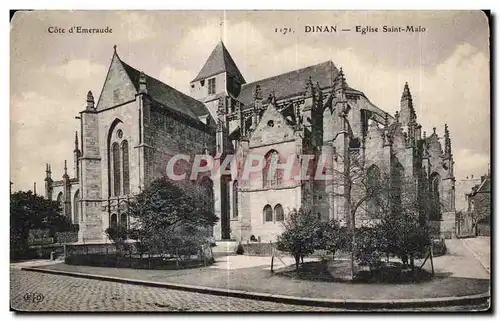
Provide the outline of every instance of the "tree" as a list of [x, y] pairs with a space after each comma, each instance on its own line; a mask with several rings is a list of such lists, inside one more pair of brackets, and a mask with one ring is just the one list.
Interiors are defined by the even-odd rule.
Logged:
[[321, 241], [320, 249], [323, 249], [332, 254], [332, 259], [334, 259], [337, 251], [351, 251], [351, 240], [350, 233], [348, 227], [340, 225], [339, 221], [333, 219], [323, 223], [323, 227], [322, 236], [319, 238]]
[[150, 254], [154, 253], [162, 256], [173, 255], [180, 259], [192, 252], [197, 253], [203, 243], [207, 242], [207, 228], [211, 228], [216, 223], [218, 219], [213, 210], [213, 201], [202, 187], [190, 181], [182, 182], [175, 182], [165, 178], [161, 178], [152, 182], [151, 185], [129, 202], [127, 211], [130, 218], [131, 235], [140, 242], [142, 246], [147, 248]]
[[296, 269], [298, 272], [301, 257], [312, 254], [316, 248], [321, 247], [322, 238], [321, 236], [323, 228], [322, 224], [318, 218], [310, 211], [304, 211], [301, 207], [298, 211], [293, 209], [283, 223], [285, 229], [282, 234], [278, 236], [277, 245], [278, 250], [290, 253], [295, 259]]
[[430, 245], [430, 238], [427, 226], [422, 224], [416, 214], [405, 211], [398, 213], [392, 213], [383, 218], [381, 223], [377, 227], [385, 239], [385, 252], [400, 256], [405, 264], [405, 258], [410, 257], [410, 267], [414, 270], [414, 259], [417, 254], [422, 253], [427, 250]]
[[20, 251], [25, 251], [28, 247], [28, 238], [30, 229], [48, 229], [51, 236], [54, 236], [55, 232], [69, 229], [71, 224], [68, 218], [60, 214], [62, 209], [57, 201], [48, 200], [31, 192], [18, 191], [10, 195], [10, 242], [11, 250]]

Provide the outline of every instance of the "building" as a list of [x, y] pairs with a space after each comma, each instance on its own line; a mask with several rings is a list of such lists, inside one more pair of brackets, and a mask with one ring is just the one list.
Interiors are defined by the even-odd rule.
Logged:
[[489, 171], [488, 174], [482, 176], [479, 184], [475, 185], [467, 196], [468, 206], [464, 221], [469, 221], [469, 225], [472, 231], [471, 234], [485, 236], [490, 236], [491, 232], [491, 174]]
[[[432, 214], [442, 232], [455, 233], [455, 183], [450, 135], [446, 124], [443, 138], [438, 136], [436, 128], [428, 138], [418, 123], [409, 86], [404, 84], [399, 111], [393, 116], [371, 103], [364, 93], [349, 86], [341, 69], [329, 61], [253, 82], [247, 83], [225, 46], [221, 41], [212, 52], [198, 74], [190, 83], [190, 97], [128, 65], [120, 59], [115, 49], [103, 89], [96, 105], [90, 91], [87, 98], [87, 108], [81, 112], [81, 139], [75, 149], [76, 178], [66, 183], [61, 196], [68, 206], [67, 214], [80, 223], [80, 240], [97, 241], [105, 238], [104, 229], [113, 224], [128, 224], [121, 201], [145, 188], [153, 179], [163, 176], [168, 160], [177, 153], [198, 154], [208, 152], [219, 166], [232, 154], [240, 171], [251, 155], [262, 155], [265, 160], [264, 169], [248, 179], [226, 175], [211, 178], [207, 185], [213, 192], [216, 213], [220, 218], [212, 233], [216, 240], [230, 239], [271, 241], [283, 230], [281, 223], [289, 211], [301, 207], [313, 211], [322, 219], [336, 218], [345, 223], [350, 221], [344, 188], [340, 179], [314, 180], [287, 180], [277, 171], [270, 171], [290, 157], [307, 154], [324, 161], [325, 175], [341, 172], [348, 158], [357, 157], [369, 177], [376, 180], [384, 173], [389, 173], [394, 186], [400, 186], [403, 179], [411, 181], [416, 197], [423, 203], [431, 199], [438, 211]], [[369, 222], [373, 211], [377, 212], [377, 205], [368, 203], [357, 214], [356, 222]], [[48, 170], [46, 189], [54, 200], [57, 184], [52, 181]], [[352, 200], [363, 197], [354, 189], [349, 195]], [[441, 143], [444, 138], [444, 151]]]

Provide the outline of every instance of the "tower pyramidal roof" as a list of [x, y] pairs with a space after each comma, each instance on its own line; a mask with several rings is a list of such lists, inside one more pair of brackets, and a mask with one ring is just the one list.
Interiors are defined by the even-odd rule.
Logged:
[[243, 77], [235, 63], [227, 49], [221, 40], [214, 49], [207, 60], [199, 73], [192, 82], [207, 78], [223, 72], [225, 72], [229, 75], [233, 77], [242, 84], [246, 84], [244, 77]]

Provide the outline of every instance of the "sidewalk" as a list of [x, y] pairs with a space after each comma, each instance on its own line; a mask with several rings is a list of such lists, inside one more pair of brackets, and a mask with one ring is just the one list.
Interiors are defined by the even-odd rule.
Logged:
[[[206, 288], [215, 288], [221, 290], [231, 290], [263, 293], [270, 296], [275, 295], [320, 299], [353, 300], [412, 300], [433, 299], [445, 297], [458, 297], [488, 292], [490, 283], [489, 279], [484, 279], [465, 277], [455, 277], [449, 273], [445, 276], [438, 276], [430, 281], [417, 284], [374, 284], [334, 283], [294, 279], [272, 275], [269, 269], [270, 258], [246, 256], [229, 256], [220, 258], [215, 265], [208, 267], [180, 270], [144, 270], [75, 266], [60, 264], [39, 267], [44, 270], [74, 272], [94, 275], [145, 281], [146, 282], [160, 282]], [[293, 258], [284, 258], [285, 263], [293, 262]]]
[[490, 237], [478, 237], [472, 238], [461, 239], [464, 245], [481, 264], [488, 273], [490, 273]]

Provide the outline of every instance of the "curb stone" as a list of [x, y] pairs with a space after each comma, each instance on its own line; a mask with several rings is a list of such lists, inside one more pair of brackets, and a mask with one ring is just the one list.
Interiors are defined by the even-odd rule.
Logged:
[[362, 310], [365, 309], [382, 308], [387, 309], [410, 308], [433, 307], [453, 306], [462, 305], [473, 305], [488, 302], [490, 298], [490, 292], [458, 297], [450, 297], [415, 299], [377, 300], [349, 299], [333, 299], [321, 298], [299, 297], [276, 294], [227, 289], [174, 283], [149, 281], [116, 277], [76, 272], [61, 271], [31, 267], [24, 267], [20, 270], [35, 272], [107, 281], [138, 285], [164, 288], [215, 295], [241, 298], [246, 299], [312, 306], [352, 309]]

